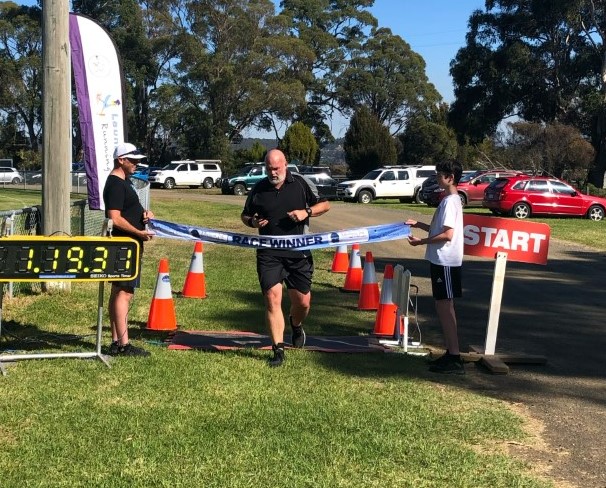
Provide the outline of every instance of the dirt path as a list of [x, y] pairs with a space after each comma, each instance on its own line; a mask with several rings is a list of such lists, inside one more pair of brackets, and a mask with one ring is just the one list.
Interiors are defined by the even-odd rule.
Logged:
[[[461, 378], [437, 377], [436, 381], [448, 383], [509, 402], [519, 412], [530, 416], [538, 439], [534, 446], [511, 445], [511, 449], [560, 487], [606, 488], [606, 373], [606, 321], [604, 317], [606, 301], [603, 285], [606, 274], [606, 256], [604, 252], [552, 240], [547, 266], [509, 262], [507, 267], [496, 352], [525, 353], [546, 356], [548, 361], [544, 366], [512, 365], [508, 375], [493, 375], [474, 365], [466, 365], [467, 375]], [[469, 345], [484, 345], [494, 262], [490, 260], [467, 257], [464, 264], [464, 297], [456, 303], [462, 351], [468, 350]], [[423, 343], [440, 346], [441, 337], [435, 317], [423, 249], [413, 247], [402, 241], [392, 241], [363, 247], [362, 251], [372, 250], [378, 272], [382, 272], [386, 263], [401, 263], [412, 272], [412, 283], [419, 287], [418, 316], [423, 332]], [[312, 221], [312, 231], [317, 232], [400, 221], [409, 217], [428, 222], [429, 216], [391, 209], [387, 206], [336, 203], [328, 214]], [[185, 197], [243, 205], [243, 198], [196, 192]], [[177, 192], [154, 191], [151, 198], [181, 199]]]

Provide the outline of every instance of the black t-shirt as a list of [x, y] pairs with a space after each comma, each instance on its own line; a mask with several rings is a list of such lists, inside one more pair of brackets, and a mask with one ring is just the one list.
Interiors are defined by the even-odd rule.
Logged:
[[[266, 219], [270, 222], [264, 227], [259, 229], [259, 235], [301, 235], [308, 232], [309, 218], [297, 223], [288, 217], [287, 212], [304, 209], [313, 206], [321, 200], [303, 177], [299, 175], [295, 175], [287, 171], [286, 178], [281, 188], [277, 189], [270, 182], [268, 178], [259, 181], [248, 195], [242, 214], [252, 216], [257, 215], [259, 219]], [[285, 257], [300, 257], [307, 256], [310, 252], [272, 249], [259, 249], [258, 253], [265, 253]]]
[[[108, 217], [109, 210], [120, 210], [122, 216], [132, 225], [139, 230], [144, 230], [145, 226], [143, 219], [144, 209], [140, 202], [136, 192], [128, 178], [124, 180], [115, 175], [110, 174], [107, 178], [103, 193], [103, 198], [105, 206], [105, 216]], [[142, 243], [141, 239], [115, 227], [111, 233], [115, 236], [121, 236], [134, 237]]]

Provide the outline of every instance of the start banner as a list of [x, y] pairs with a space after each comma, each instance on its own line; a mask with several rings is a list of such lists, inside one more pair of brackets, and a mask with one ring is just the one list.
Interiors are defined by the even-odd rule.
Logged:
[[550, 227], [546, 224], [494, 217], [469, 214], [464, 214], [464, 253], [468, 255], [495, 258], [497, 252], [507, 252], [507, 260], [546, 265], [548, 253], [550, 234]]
[[213, 243], [258, 249], [274, 249], [295, 250], [299, 251], [359, 243], [370, 243], [407, 238], [410, 234], [410, 226], [403, 223], [395, 223], [348, 229], [324, 233], [278, 236], [249, 235], [179, 224], [153, 219], [150, 223], [150, 229], [154, 231], [157, 237], [204, 241]]

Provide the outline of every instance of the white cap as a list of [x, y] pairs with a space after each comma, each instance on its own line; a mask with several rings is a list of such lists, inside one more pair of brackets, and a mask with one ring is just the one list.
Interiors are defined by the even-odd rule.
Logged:
[[136, 146], [130, 143], [120, 143], [115, 147], [113, 158], [116, 159], [120, 157], [126, 157], [129, 159], [143, 159], [147, 157], [140, 153]]

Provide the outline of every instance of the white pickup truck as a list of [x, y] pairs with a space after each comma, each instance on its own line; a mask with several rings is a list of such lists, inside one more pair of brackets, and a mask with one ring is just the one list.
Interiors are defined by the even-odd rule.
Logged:
[[421, 202], [419, 198], [419, 191], [424, 180], [435, 173], [435, 166], [385, 166], [371, 171], [360, 180], [349, 180], [338, 184], [337, 191], [337, 197], [346, 201], [355, 201], [366, 204], [377, 198], [398, 198], [401, 202], [412, 201]]
[[218, 160], [185, 160], [181, 161], [173, 161], [161, 169], [152, 171], [149, 176], [149, 181], [151, 186], [161, 186], [167, 189], [172, 189], [176, 186], [188, 186], [191, 188], [197, 188], [202, 186], [206, 189], [212, 188], [221, 177], [222, 171]]

